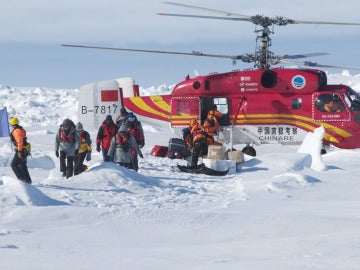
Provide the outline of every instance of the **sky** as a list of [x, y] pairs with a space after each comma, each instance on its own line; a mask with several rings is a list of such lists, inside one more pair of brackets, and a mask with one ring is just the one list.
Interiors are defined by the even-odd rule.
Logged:
[[[186, 164], [185, 160], [153, 157], [150, 153], [154, 145], [167, 145], [170, 138], [175, 136], [169, 128], [152, 126], [143, 123], [146, 141], [138, 173], [111, 163], [104, 163], [100, 154], [93, 150], [91, 161], [86, 163], [91, 168], [80, 175], [66, 179], [61, 176], [59, 162], [54, 153], [54, 142], [59, 123], [68, 117], [77, 122], [77, 111], [78, 89], [66, 89], [27, 87], [8, 87], [0, 86], [0, 108], [6, 106], [10, 115], [16, 115], [22, 125], [26, 128], [28, 140], [32, 145], [32, 154], [27, 161], [33, 184], [29, 185], [17, 180], [10, 167], [13, 150], [7, 137], [0, 138], [0, 269], [13, 270], [35, 269], [40, 270], [86, 269], [91, 270], [106, 269], [157, 270], [161, 269], [252, 270], [275, 269], [281, 270], [326, 269], [354, 270], [359, 268], [360, 236], [359, 226], [360, 216], [359, 183], [360, 149], [344, 150], [331, 147], [324, 156], [319, 155], [323, 133], [321, 128], [307, 134], [302, 145], [283, 146], [277, 144], [256, 146], [257, 157], [244, 156], [244, 162], [237, 165], [236, 170], [222, 177], [182, 173], [177, 169], [176, 164]], [[354, 76], [344, 73], [329, 76], [329, 82], [347, 84], [360, 92], [360, 76]], [[94, 142], [97, 130], [89, 128], [84, 124]], [[235, 149], [241, 149], [244, 145], [234, 145]], [[150, 94], [152, 89], [144, 89]]]
[[[253, 65], [237, 62], [234, 66], [231, 60], [199, 57], [82, 49], [62, 47], [61, 44], [73, 44], [142, 49], [189, 52], [198, 51], [206, 53], [235, 55], [255, 52], [255, 27], [247, 22], [233, 22], [169, 17], [155, 15], [160, 12], [208, 15], [215, 14], [168, 5], [161, 1], [147, 0], [127, 1], [105, 0], [83, 1], [85, 0], [71, 1], [20, 0], [3, 2], [0, 24], [4, 26], [0, 30], [0, 84], [14, 86], [30, 86], [64, 88], [77, 88], [87, 83], [124, 77], [132, 77], [137, 84], [146, 87], [181, 82], [187, 74], [193, 76], [195, 70], [203, 75], [215, 72], [224, 72], [236, 69], [251, 68]], [[357, 59], [360, 59], [360, 53], [358, 49], [360, 26], [308, 25], [289, 25], [285, 27], [276, 27], [271, 49], [277, 54], [293, 54], [319, 52], [326, 52], [330, 55], [306, 59], [323, 64], [351, 67], [359, 67]], [[336, 0], [325, 1], [266, 1], [262, 0], [246, 1], [225, 0], [215, 1], [196, 0], [180, 2], [194, 5], [249, 15], [263, 14], [269, 16], [284, 16], [291, 19], [351, 22], [360, 22], [358, 18], [359, 1], [351, 0], [340, 6]], [[328, 70], [330, 74], [341, 70]]]

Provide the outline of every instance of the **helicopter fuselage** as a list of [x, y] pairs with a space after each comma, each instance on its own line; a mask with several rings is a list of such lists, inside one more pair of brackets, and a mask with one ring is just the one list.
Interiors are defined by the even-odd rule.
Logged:
[[[359, 97], [357, 93], [349, 87], [344, 85], [328, 85], [326, 74], [322, 71], [314, 69], [297, 69], [275, 68], [273, 69], [261, 69], [230, 72], [187, 78], [175, 86], [171, 94], [166, 95], [122, 97], [123, 106], [137, 114], [140, 119], [157, 124], [169, 124], [177, 133], [181, 133], [182, 128], [187, 127], [191, 119], [195, 118], [203, 123], [207, 113], [213, 105], [217, 105], [218, 109], [223, 115], [219, 120], [222, 128], [218, 139], [224, 142], [252, 144], [269, 143], [296, 144], [301, 143], [305, 135], [321, 126], [325, 128], [324, 143], [330, 143], [340, 148], [349, 149], [360, 147], [360, 116]], [[330, 112], [325, 111], [321, 99], [329, 96], [335, 99], [341, 109]]]

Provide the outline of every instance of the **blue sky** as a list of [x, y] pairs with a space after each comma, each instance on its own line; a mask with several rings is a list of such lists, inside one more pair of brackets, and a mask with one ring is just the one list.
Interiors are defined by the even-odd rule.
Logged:
[[[239, 62], [234, 66], [230, 60], [187, 56], [166, 55], [82, 49], [61, 47], [60, 44], [80, 44], [128, 48], [191, 52], [196, 51], [207, 53], [236, 55], [246, 53], [253, 53], [255, 46], [254, 26], [247, 22], [232, 22], [168, 17], [155, 15], [159, 12], [210, 15], [217, 15], [168, 5], [160, 1], [149, 0], [123, 1], [112, 0], [72, 1], [18, 0], [2, 4], [1, 24], [0, 35], [0, 84], [12, 86], [30, 86], [64, 88], [77, 88], [86, 83], [124, 77], [131, 77], [140, 85], [146, 87], [178, 83], [188, 74], [193, 75], [196, 69], [201, 75], [213, 72], [224, 72], [236, 69], [251, 68], [252, 65]], [[292, 54], [318, 52], [326, 52], [331, 55], [307, 59], [322, 64], [359, 67], [360, 54], [359, 50], [360, 26], [290, 25], [283, 27], [276, 27], [272, 40], [272, 51], [278, 54]], [[228, 0], [216, 1], [195, 0], [179, 2], [249, 15], [263, 14], [269, 16], [284, 16], [288, 18], [302, 20], [360, 22], [358, 12], [360, 5], [359, 1], [349, 0], [343, 5], [333, 0], [325, 1], [272, 1], [256, 0], [250, 1]], [[329, 70], [330, 74], [340, 71]]]

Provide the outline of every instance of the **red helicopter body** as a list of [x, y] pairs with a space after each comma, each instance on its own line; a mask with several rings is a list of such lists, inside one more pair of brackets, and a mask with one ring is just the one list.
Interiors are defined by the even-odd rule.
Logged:
[[[224, 141], [229, 141], [230, 137], [229, 131], [234, 127], [235, 133], [232, 138], [235, 143], [272, 143], [295, 144], [300, 143], [306, 134], [321, 126], [325, 128], [324, 142], [332, 144], [340, 148], [351, 149], [360, 147], [360, 116], [359, 95], [346, 85], [328, 85], [326, 74], [322, 71], [314, 69], [296, 69], [274, 68], [275, 69], [236, 71], [219, 74], [213, 74], [191, 78], [187, 77], [184, 81], [176, 85], [170, 95], [122, 97], [123, 106], [137, 114], [142, 119], [147, 120], [152, 119], [159, 124], [159, 122], [168, 123], [178, 132], [189, 124], [190, 120], [195, 118], [202, 122], [205, 120], [207, 112], [215, 104], [223, 115], [219, 121], [222, 127]], [[335, 99], [340, 110], [331, 112], [325, 111], [320, 101], [322, 96], [328, 97], [329, 95]]]
[[[297, 144], [301, 143], [306, 134], [321, 126], [325, 128], [324, 143], [334, 145], [340, 148], [349, 149], [360, 147], [360, 95], [349, 87], [344, 85], [328, 85], [326, 73], [315, 68], [329, 68], [356, 69], [351, 68], [318, 64], [313, 62], [294, 62], [295, 59], [325, 55], [321, 52], [291, 55], [285, 54], [277, 55], [270, 51], [271, 41], [270, 35], [274, 33], [273, 27], [300, 24], [359, 26], [360, 23], [295, 20], [280, 16], [270, 17], [262, 15], [251, 16], [181, 3], [163, 2], [168, 5], [216, 14], [216, 16], [163, 13], [158, 15], [196, 19], [204, 19], [247, 22], [255, 24], [256, 41], [257, 45], [254, 54], [230, 55], [210, 54], [199, 52], [180, 52], [91, 46], [64, 44], [62, 46], [95, 49], [197, 56], [230, 59], [254, 64], [254, 69], [210, 74], [205, 76], [187, 77], [175, 86], [171, 94], [151, 96], [139, 96], [138, 88], [120, 91], [121, 105], [134, 112], [142, 119], [158, 124], [168, 124], [180, 134], [182, 128], [187, 127], [191, 119], [195, 118], [203, 123], [209, 110], [215, 105], [222, 114], [220, 119], [221, 129], [218, 140], [226, 142], [251, 144], [270, 143]], [[116, 101], [119, 84], [112, 92], [116, 97], [99, 101], [99, 97], [95, 95], [89, 105], [85, 104], [86, 93], [79, 111], [81, 116], [94, 112], [94, 116], [90, 115], [83, 119], [95, 119], [98, 112], [106, 113], [112, 109], [114, 114], [119, 105], [101, 103], [102, 110], [88, 108], [96, 103]], [[283, 63], [311, 67], [306, 69], [273, 68], [272, 66]], [[99, 91], [96, 83], [89, 87], [94, 91]]]

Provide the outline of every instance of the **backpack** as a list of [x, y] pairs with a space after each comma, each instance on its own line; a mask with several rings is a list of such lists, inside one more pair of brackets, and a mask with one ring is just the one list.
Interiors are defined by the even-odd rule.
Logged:
[[31, 144], [27, 141], [26, 140], [26, 144], [23, 145], [23, 151], [25, 156], [31, 156]]
[[128, 132], [118, 132], [116, 138], [117, 138], [116, 142], [116, 146], [117, 148], [121, 148], [124, 152], [128, 152], [130, 148], [129, 141], [130, 136]]

